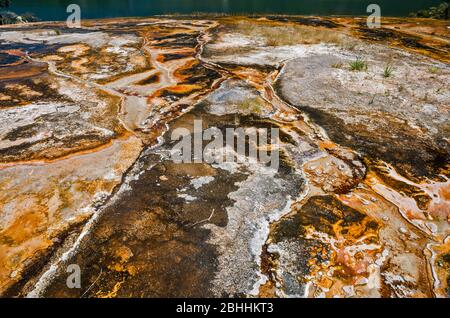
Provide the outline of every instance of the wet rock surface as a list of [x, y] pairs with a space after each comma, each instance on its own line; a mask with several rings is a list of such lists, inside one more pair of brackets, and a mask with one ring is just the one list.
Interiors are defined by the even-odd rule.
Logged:
[[[349, 147], [373, 159], [382, 160], [391, 164], [403, 174], [411, 178], [427, 177], [432, 178], [444, 173], [445, 169], [448, 164], [449, 145], [447, 141], [445, 132], [448, 127], [448, 91], [439, 89], [444, 83], [450, 72], [446, 65], [440, 65], [441, 73], [435, 75], [428, 72], [430, 66], [417, 58], [409, 57], [406, 61], [396, 62], [401, 59], [398, 52], [384, 52], [379, 47], [368, 47], [366, 55], [362, 52], [358, 53], [359, 57], [367, 59], [370, 69], [366, 73], [358, 74], [347, 69], [330, 69], [331, 64], [349, 65], [350, 58], [328, 55], [319, 55], [306, 59], [294, 59], [289, 61], [277, 84], [282, 97], [309, 115], [311, 119], [324, 128], [331, 139], [344, 146]], [[393, 78], [383, 79], [382, 70], [389, 55], [395, 65], [402, 63]], [[378, 59], [369, 56], [371, 50], [376, 50]]]
[[[42, 23], [0, 28], [0, 295], [7, 297], [447, 297], [449, 293], [449, 171], [448, 114], [449, 96], [448, 31], [443, 23], [387, 18], [380, 30], [367, 30], [357, 19], [271, 16], [254, 18], [226, 17], [194, 20], [185, 18], [123, 19], [84, 22], [82, 29], [68, 29], [63, 25]], [[196, 121], [202, 120], [202, 129], [225, 136], [229, 128], [251, 131], [279, 129], [278, 148], [270, 142], [267, 148], [281, 158], [277, 168], [238, 150], [236, 143], [220, 142], [220, 153], [234, 160], [222, 162], [201, 161], [175, 163], [173, 157], [178, 141], [172, 135], [181, 129], [194, 141]], [[81, 270], [81, 288], [68, 288], [68, 268], [75, 263]], [[360, 70], [351, 69], [353, 61], [364, 61]], [[195, 144], [188, 154], [196, 159]]]

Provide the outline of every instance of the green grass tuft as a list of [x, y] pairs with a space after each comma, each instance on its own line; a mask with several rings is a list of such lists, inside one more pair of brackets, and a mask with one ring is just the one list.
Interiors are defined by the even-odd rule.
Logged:
[[439, 72], [439, 68], [435, 66], [431, 66], [433, 67], [429, 67], [428, 70], [430, 73], [434, 74], [438, 74]]
[[394, 68], [392, 65], [388, 64], [384, 69], [383, 73], [383, 77], [386, 78], [390, 77], [393, 74]]
[[367, 70], [368, 66], [367, 62], [359, 58], [356, 59], [356, 60], [349, 63], [350, 69], [353, 71], [360, 71]]
[[252, 99], [248, 99], [237, 105], [240, 110], [251, 112], [249, 113], [253, 113], [260, 114], [262, 111], [262, 107], [261, 102], [259, 98], [250, 98]]

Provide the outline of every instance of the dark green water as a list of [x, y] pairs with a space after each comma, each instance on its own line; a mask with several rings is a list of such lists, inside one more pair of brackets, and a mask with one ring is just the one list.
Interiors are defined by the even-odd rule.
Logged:
[[174, 13], [182, 13], [186, 14], [198, 12], [215, 13], [232, 13], [236, 14], [257, 13], [297, 14], [310, 15], [365, 15], [368, 4], [373, 3], [380, 5], [382, 16], [406, 16], [411, 12], [439, 4], [440, 0], [12, 0], [13, 4], [11, 10], [19, 13], [32, 12], [43, 20], [65, 20], [67, 16], [66, 7], [72, 3], [79, 4], [81, 8], [82, 18], [95, 18], [156, 15]]

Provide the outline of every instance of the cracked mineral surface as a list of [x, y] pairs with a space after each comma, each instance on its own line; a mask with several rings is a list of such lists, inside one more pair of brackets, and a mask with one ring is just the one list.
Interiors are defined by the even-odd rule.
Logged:
[[[320, 18], [286, 16], [234, 17], [166, 17], [161, 18], [86, 20], [80, 29], [70, 29], [61, 23], [36, 23], [0, 27], [0, 297], [450, 297], [450, 183], [449, 179], [450, 37], [446, 21], [384, 18], [380, 29], [369, 29], [359, 19], [338, 17]], [[279, 129], [279, 167], [273, 168], [238, 151], [234, 145], [220, 144], [219, 151], [237, 160], [230, 162], [174, 162], [172, 157], [177, 141], [171, 137], [181, 128], [195, 140], [195, 123], [201, 119], [203, 127], [226, 135], [227, 129]], [[77, 264], [81, 271], [81, 288], [67, 287], [68, 265]]]

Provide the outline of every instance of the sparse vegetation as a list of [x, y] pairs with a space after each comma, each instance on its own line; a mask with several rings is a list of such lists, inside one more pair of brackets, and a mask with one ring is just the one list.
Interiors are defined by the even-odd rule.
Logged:
[[333, 63], [331, 66], [332, 68], [336, 68], [339, 69], [343, 67], [343, 63], [341, 62], [335, 62], [337, 63]]
[[247, 36], [262, 38], [267, 46], [276, 46], [302, 44], [332, 43], [343, 45], [349, 38], [345, 35], [340, 33], [335, 30], [331, 30], [308, 26], [300, 25], [280, 25], [272, 23], [261, 22], [257, 23], [253, 21], [241, 21], [234, 26], [238, 32]]
[[247, 111], [251, 113], [254, 113], [259, 114], [262, 112], [262, 108], [261, 101], [257, 98], [251, 98], [253, 99], [248, 99], [239, 104], [238, 107], [240, 110]]
[[350, 70], [355, 71], [362, 71], [367, 70], [368, 66], [367, 62], [364, 60], [360, 58], [357, 58], [357, 59], [349, 63], [350, 69]]
[[383, 73], [383, 77], [386, 78], [390, 77], [393, 74], [394, 68], [392, 65], [389, 64], [385, 66]]
[[7, 10], [11, 4], [11, 0], [0, 0], [0, 25], [9, 24], [23, 23], [28, 22], [35, 22], [39, 20], [34, 15], [30, 13], [26, 13], [21, 15], [17, 15], [16, 13]]
[[343, 49], [346, 50], [354, 51], [357, 47], [359, 42], [360, 41], [354, 38], [349, 38], [347, 37], [343, 42], [338, 45]]
[[433, 67], [429, 67], [428, 70], [430, 73], [434, 74], [438, 74], [439, 72], [439, 68], [435, 66], [431, 66]]

